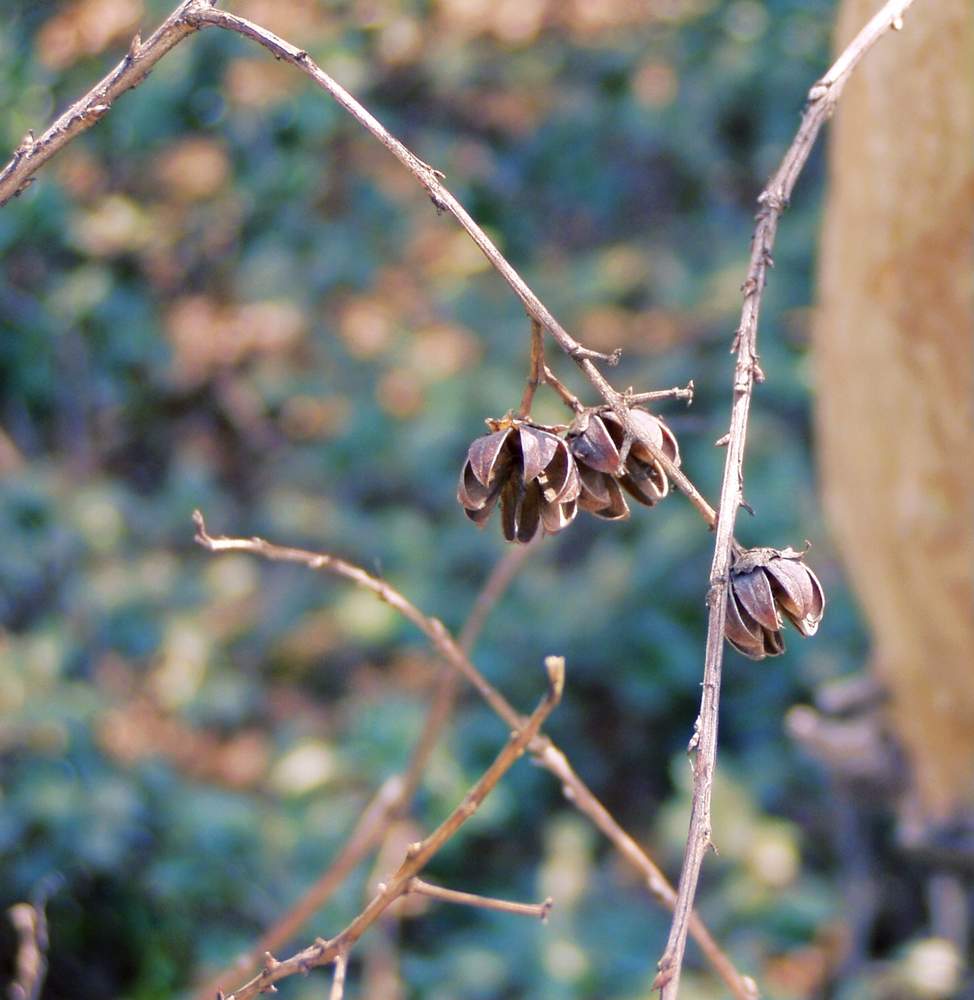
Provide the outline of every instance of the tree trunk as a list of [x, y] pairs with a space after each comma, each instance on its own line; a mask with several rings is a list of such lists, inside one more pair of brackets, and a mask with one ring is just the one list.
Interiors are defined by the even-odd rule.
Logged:
[[[903, 31], [883, 40], [856, 71], [840, 103], [831, 137], [829, 195], [821, 250], [820, 303], [815, 322], [818, 450], [826, 508], [837, 545], [872, 632], [875, 668], [892, 695], [891, 721], [912, 762], [916, 790], [927, 820], [942, 820], [974, 801], [974, 299], [974, 14], [969, 0], [917, 2], [906, 15]], [[875, 9], [877, 0], [844, 0], [836, 41], [840, 49]]]

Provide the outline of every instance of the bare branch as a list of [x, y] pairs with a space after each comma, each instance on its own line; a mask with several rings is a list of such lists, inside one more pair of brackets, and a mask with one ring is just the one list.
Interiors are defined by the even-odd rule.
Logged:
[[540, 904], [525, 904], [449, 889], [428, 883], [418, 878], [414, 878], [408, 883], [406, 892], [419, 894], [445, 902], [532, 917], [546, 922], [554, 903], [550, 897]]
[[[207, 534], [202, 515], [198, 511], [194, 515], [197, 542], [212, 551], [235, 550], [249, 551], [272, 560], [299, 563], [313, 569], [323, 569], [359, 584], [397, 609], [426, 635], [451, 669], [468, 679], [495, 712], [510, 728], [517, 728], [522, 721], [516, 710], [480, 673], [465, 652], [438, 620], [426, 616], [390, 586], [349, 563], [316, 553], [276, 546], [258, 538], [247, 539], [215, 538]], [[540, 734], [528, 747], [536, 761], [559, 780], [566, 798], [594, 822], [621, 854], [643, 877], [649, 890], [660, 903], [672, 909], [677, 895], [660, 869], [633, 839], [624, 831], [571, 766], [564, 754], [546, 735]], [[754, 1000], [758, 993], [752, 980], [740, 974], [716, 943], [695, 913], [690, 924], [691, 933], [736, 1000]], [[395, 601], [387, 599], [388, 594], [395, 595]]]
[[525, 418], [529, 416], [534, 397], [538, 387], [544, 380], [544, 364], [543, 329], [536, 319], [531, 319], [531, 344], [529, 368], [528, 376], [518, 411], [518, 415]]
[[[414, 749], [404, 776], [403, 800], [405, 804], [412, 800], [432, 752], [452, 712], [461, 675], [452, 663], [444, 663], [436, 682], [436, 688], [419, 738]], [[528, 556], [535, 551], [540, 543], [540, 536], [527, 545], [510, 547], [497, 563], [478, 594], [456, 643], [467, 658], [482, 630], [488, 615], [521, 568]]]
[[[672, 911], [678, 895], [663, 873], [642, 848], [620, 825], [574, 770], [564, 753], [545, 736], [544, 745], [534, 751], [538, 762], [560, 780], [565, 798], [592, 821], [614, 846], [617, 851], [643, 878], [648, 890], [660, 904]], [[727, 986], [735, 1000], [756, 1000], [760, 993], [752, 977], [741, 974], [720, 947], [696, 912], [692, 912], [689, 923], [690, 933], [713, 968]]]
[[333, 962], [339, 956], [344, 956], [373, 922], [398, 898], [406, 892], [411, 881], [474, 813], [503, 776], [523, 754], [561, 698], [564, 685], [564, 660], [550, 655], [545, 662], [548, 678], [548, 690], [535, 710], [511, 736], [508, 742], [484, 774], [442, 824], [422, 841], [410, 845], [401, 864], [390, 880], [379, 887], [379, 891], [361, 913], [338, 935], [330, 941], [319, 939], [312, 945], [284, 961], [268, 961], [261, 973], [225, 1000], [247, 1000], [269, 990], [277, 980]]
[[271, 560], [302, 564], [313, 570], [325, 571], [346, 578], [370, 591], [396, 610], [425, 634], [439, 653], [471, 683], [481, 696], [510, 728], [518, 728], [522, 719], [495, 687], [480, 674], [452, 638], [443, 624], [437, 619], [427, 617], [390, 585], [355, 565], [330, 555], [275, 545], [257, 537], [249, 539], [208, 536], [201, 512], [195, 511], [193, 517], [197, 529], [195, 541], [211, 551], [248, 551]]
[[92, 126], [106, 114], [120, 95], [142, 82], [156, 63], [182, 40], [197, 30], [198, 25], [190, 19], [190, 14], [209, 6], [208, 0], [183, 0], [156, 31], [144, 43], [138, 34], [134, 37], [125, 57], [83, 97], [74, 103], [37, 138], [30, 131], [0, 173], [0, 207], [26, 189], [39, 169], [67, 144]]
[[329, 1000], [342, 1000], [344, 994], [344, 990], [347, 968], [347, 954], [343, 952], [336, 957], [331, 990], [329, 996]]
[[527, 545], [507, 546], [504, 556], [499, 559], [476, 597], [470, 612], [458, 636], [458, 643], [463, 651], [469, 655], [481, 633], [487, 618], [496, 604], [507, 590], [529, 556], [539, 549], [541, 535]]
[[[452, 712], [460, 675], [454, 667], [444, 662], [435, 680], [435, 692], [405, 772], [388, 778], [368, 804], [335, 860], [298, 901], [261, 935], [257, 942], [228, 966], [210, 978], [196, 993], [196, 1000], [210, 1000], [219, 991], [253, 970], [266, 952], [276, 951], [292, 939], [314, 914], [322, 908], [351, 873], [384, 839], [393, 820], [409, 808], [433, 750]], [[529, 555], [536, 550], [539, 540], [526, 545], [507, 548], [481, 587], [459, 637], [459, 645], [466, 653], [473, 647], [491, 610], [511, 583]]]
[[763, 380], [757, 349], [757, 331], [762, 298], [779, 221], [824, 122], [831, 114], [849, 76], [862, 57], [888, 30], [901, 27], [903, 15], [914, 0], [889, 0], [846, 48], [823, 78], [811, 88], [798, 132], [774, 175], [758, 198], [759, 207], [747, 275], [742, 288], [744, 299], [740, 324], [732, 345], [737, 354], [733, 382], [733, 401], [721, 491], [708, 599], [709, 613], [701, 705], [690, 747], [693, 771], [693, 792], [690, 823], [671, 929], [653, 986], [661, 990], [661, 1000], [676, 1000], [679, 981], [691, 913], [703, 859], [711, 842], [711, 791], [716, 758], [719, 703], [728, 581], [734, 546], [734, 528], [738, 510], [743, 504], [743, 460], [750, 403], [755, 382]]

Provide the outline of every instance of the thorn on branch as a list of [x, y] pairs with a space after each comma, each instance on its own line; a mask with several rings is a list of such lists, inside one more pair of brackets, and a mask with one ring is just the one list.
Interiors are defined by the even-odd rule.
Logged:
[[769, 188], [761, 192], [756, 201], [769, 212], [776, 214], [780, 214], [789, 206], [789, 199], [777, 191]]
[[26, 134], [14, 153], [14, 157], [19, 160], [32, 152], [36, 142], [33, 130], [31, 128]]
[[714, 442], [714, 446], [720, 448], [725, 447], [729, 444], [730, 438], [730, 434], [728, 431]]
[[825, 97], [831, 91], [831, 84], [822, 80], [820, 80], [813, 85], [809, 90], [807, 103], [810, 105], [817, 103]]

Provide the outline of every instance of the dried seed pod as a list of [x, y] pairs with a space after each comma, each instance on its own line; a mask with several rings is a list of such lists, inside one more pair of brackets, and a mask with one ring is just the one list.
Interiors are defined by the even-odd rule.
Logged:
[[[612, 520], [628, 517], [629, 508], [620, 486], [640, 503], [651, 507], [668, 494], [669, 483], [662, 468], [641, 440], [633, 440], [623, 468], [621, 468], [621, 453], [626, 432], [620, 420], [611, 410], [604, 409], [594, 412], [587, 412], [578, 419], [569, 434], [571, 449], [578, 463], [582, 487], [578, 505], [597, 516]], [[678, 445], [675, 437], [664, 422], [641, 407], [630, 409], [630, 417], [637, 432], [649, 440], [678, 466], [680, 461]]]
[[556, 533], [569, 525], [575, 516], [581, 487], [576, 463], [564, 440], [543, 428], [515, 418], [491, 423], [498, 429], [472, 442], [469, 449], [458, 487], [457, 496], [468, 517], [480, 526], [486, 522], [498, 502], [501, 507], [503, 532], [508, 541], [529, 542], [541, 528], [548, 533]]
[[732, 568], [727, 593], [727, 609], [725, 636], [731, 645], [750, 658], [758, 660], [783, 653], [784, 645], [781, 635], [782, 617], [786, 618], [806, 637], [815, 634], [824, 612], [825, 601], [824, 592], [816, 575], [803, 562], [803, 554], [792, 549], [757, 548], [747, 551], [736, 559]]

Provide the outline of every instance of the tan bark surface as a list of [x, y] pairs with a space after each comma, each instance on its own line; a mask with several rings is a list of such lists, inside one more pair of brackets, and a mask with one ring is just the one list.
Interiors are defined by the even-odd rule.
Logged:
[[[941, 818], [974, 799], [974, 266], [974, 10], [968, 0], [921, 1], [911, 9], [902, 32], [890, 36], [865, 59], [842, 98], [831, 135], [829, 192], [821, 252], [820, 304], [815, 323], [818, 449], [826, 506], [835, 540], [874, 635], [875, 664], [893, 695], [892, 721], [912, 760], [918, 789], [928, 817]], [[875, 8], [875, 0], [844, 0], [835, 44], [840, 48]]]

